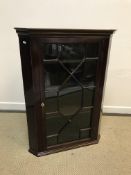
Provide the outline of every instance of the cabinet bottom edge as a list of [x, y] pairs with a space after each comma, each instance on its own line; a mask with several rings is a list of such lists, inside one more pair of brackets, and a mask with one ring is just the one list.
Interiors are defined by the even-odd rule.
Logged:
[[65, 146], [57, 148], [51, 149], [52, 150], [47, 150], [39, 152], [37, 152], [34, 150], [30, 148], [29, 151], [29, 152], [38, 157], [45, 156], [49, 154], [51, 154], [55, 153], [69, 150], [79, 148], [85, 146], [94, 145], [92, 144], [97, 144], [99, 142], [100, 136], [100, 135], [96, 138], [98, 139], [92, 140], [89, 141], [89, 140], [82, 143], [78, 143], [70, 146], [69, 144], [69, 146]]

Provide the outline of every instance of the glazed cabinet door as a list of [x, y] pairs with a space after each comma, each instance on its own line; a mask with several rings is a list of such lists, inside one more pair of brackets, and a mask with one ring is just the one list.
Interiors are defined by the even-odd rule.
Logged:
[[55, 38], [37, 39], [36, 49], [40, 60], [40, 83], [41, 105], [43, 113], [42, 119], [44, 131], [44, 138], [46, 145], [46, 149], [57, 146], [75, 142], [83, 140], [90, 140], [97, 137], [97, 133], [100, 111], [100, 106], [101, 98], [100, 89], [103, 85], [102, 71], [104, 71], [102, 67], [106, 63], [106, 59], [104, 62], [104, 51], [101, 50], [109, 44], [105, 45], [105, 40], [101, 39], [90, 38], [90, 39], [82, 38]]

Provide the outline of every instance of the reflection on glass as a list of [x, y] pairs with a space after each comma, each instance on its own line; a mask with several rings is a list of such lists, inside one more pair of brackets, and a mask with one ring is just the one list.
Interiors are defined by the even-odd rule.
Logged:
[[47, 44], [45, 45], [44, 46], [44, 52], [46, 59], [54, 59], [59, 58], [61, 57], [63, 61], [67, 62], [68, 61], [74, 60], [78, 61], [78, 60], [80, 61], [83, 57], [84, 54], [83, 49], [84, 49], [83, 44]]
[[80, 139], [89, 138], [90, 136], [90, 123], [92, 112], [91, 108], [93, 107], [93, 102], [95, 89], [96, 75], [96, 71], [97, 67], [99, 46], [98, 43], [93, 43], [87, 44], [89, 43], [63, 44], [65, 43], [58, 44], [52, 43], [54, 44], [44, 44], [44, 56], [45, 84], [45, 111], [47, 126], [47, 145], [53, 145], [71, 141]]
[[46, 59], [56, 59], [58, 55], [58, 44], [47, 44], [45, 45], [44, 46], [44, 52]]

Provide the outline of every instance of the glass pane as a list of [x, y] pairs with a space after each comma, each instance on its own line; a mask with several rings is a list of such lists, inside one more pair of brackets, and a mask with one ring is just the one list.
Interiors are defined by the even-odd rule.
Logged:
[[57, 111], [57, 94], [60, 86], [63, 82], [68, 76], [68, 73], [64, 71], [62, 67], [61, 67], [59, 63], [52, 64], [54, 63], [46, 64], [45, 62], [44, 66], [45, 72], [45, 111], [48, 112], [53, 112]]
[[99, 43], [97, 43], [93, 42], [95, 43], [91, 43], [87, 44], [89, 43], [85, 44], [86, 50], [86, 57], [97, 57], [99, 53], [98, 54], [99, 50]]
[[83, 57], [84, 53], [83, 51], [84, 49], [83, 44], [57, 44], [53, 43], [55, 44], [45, 44], [44, 47], [44, 55], [46, 60], [48, 60], [52, 59], [52, 60], [57, 58], [61, 58], [62, 61], [66, 63], [69, 62], [80, 62]]
[[44, 51], [45, 59], [48, 59], [46, 60], [51, 59], [56, 59], [58, 55], [58, 51], [59, 53], [58, 48], [58, 44], [52, 43], [54, 44], [45, 44], [44, 47]]
[[81, 90], [82, 88], [78, 85], [74, 86], [70, 86], [72, 82], [71, 83], [67, 82], [66, 86], [67, 85], [69, 86], [62, 88], [59, 92], [59, 111], [64, 115], [74, 115], [76, 112], [80, 110], [82, 101], [82, 90]]
[[57, 134], [62, 127], [64, 126], [67, 121], [66, 119], [61, 116], [57, 113], [58, 114], [52, 114], [46, 115], [46, 119], [47, 131], [47, 136], [55, 134]]
[[57, 139], [58, 141], [57, 133], [56, 135], [52, 135], [47, 137], [47, 145], [49, 146], [58, 144], [58, 143]]
[[47, 115], [46, 113], [46, 125], [47, 129], [46, 127], [47, 137], [47, 144], [48, 146], [58, 144], [57, 141], [58, 143], [58, 134], [62, 127], [66, 124], [67, 121], [68, 120], [62, 117], [57, 113], [55, 114], [49, 114]]
[[83, 92], [84, 90], [83, 94], [84, 92], [83, 99], [83, 107], [93, 106], [94, 93], [95, 89], [91, 87], [89, 88], [84, 88]]
[[90, 130], [89, 130], [86, 128], [82, 129], [80, 129], [80, 138], [82, 139], [91, 137], [90, 136]]
[[57, 95], [56, 97], [57, 94], [54, 90], [54, 94], [53, 91], [49, 91], [48, 93], [45, 93], [45, 111], [46, 113], [55, 112], [57, 111]]
[[99, 46], [98, 43], [72, 43], [66, 44], [62, 43], [58, 44], [54, 43], [50, 44], [44, 44], [43, 50], [44, 56], [44, 62], [43, 67], [44, 65], [45, 89], [45, 107], [47, 139], [47, 145], [49, 146], [63, 143], [86, 138], [90, 138], [91, 126], [90, 127], [92, 113], [94, 93], [95, 92], [96, 72], [97, 67]]
[[84, 85], [82, 86], [95, 86], [96, 78], [97, 62], [97, 60], [86, 60], [82, 65], [75, 73], [76, 74], [74, 74], [77, 79]]
[[[48, 146], [49, 146], [66, 142], [71, 141], [78, 139], [89, 138], [90, 136], [90, 129], [89, 131], [90, 124], [90, 120], [91, 110], [83, 112], [82, 112], [77, 115], [73, 118], [69, 120], [67, 120], [62, 117], [61, 117], [57, 114], [50, 117], [50, 115], [48, 115], [46, 120], [47, 126], [47, 140]], [[88, 128], [88, 132], [87, 130]]]
[[68, 61], [73, 60], [81, 60], [81, 57], [82, 59], [84, 54], [83, 53], [84, 47], [83, 49], [83, 44], [62, 44], [61, 47], [62, 51], [61, 54], [62, 52], [61, 56], [62, 60]]
[[45, 90], [49, 90], [51, 91], [53, 87], [53, 91], [54, 89], [58, 89], [59, 87], [68, 76], [69, 74], [63, 69], [59, 63], [56, 63], [52, 64], [54, 63], [46, 64], [45, 62], [44, 66], [45, 72]]
[[[85, 128], [89, 128], [90, 126], [90, 121], [91, 111], [85, 111], [87, 112], [83, 112], [78, 114], [71, 120], [70, 121], [60, 133], [59, 132], [58, 139], [58, 143], [62, 143], [71, 141], [76, 140], [83, 138], [84, 138], [84, 137], [85, 136], [80, 137], [80, 129]], [[89, 137], [85, 137], [86, 138], [87, 138]]]

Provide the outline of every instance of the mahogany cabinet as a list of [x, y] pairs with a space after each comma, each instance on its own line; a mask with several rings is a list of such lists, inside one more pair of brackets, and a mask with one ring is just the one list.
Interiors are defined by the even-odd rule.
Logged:
[[100, 117], [102, 96], [104, 81], [107, 58], [109, 42], [112, 34], [115, 30], [96, 30], [52, 29], [41, 29], [19, 28], [15, 28], [19, 37], [21, 61], [26, 108], [29, 138], [29, 151], [35, 155], [40, 156], [60, 151], [87, 145], [98, 143], [99, 137], [99, 123]]

